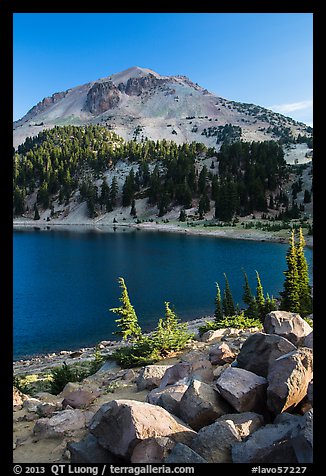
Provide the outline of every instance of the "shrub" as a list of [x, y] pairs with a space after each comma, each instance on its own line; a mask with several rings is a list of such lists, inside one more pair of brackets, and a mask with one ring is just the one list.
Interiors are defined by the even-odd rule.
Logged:
[[75, 366], [68, 366], [64, 361], [63, 366], [52, 369], [51, 372], [52, 378], [50, 392], [55, 395], [59, 394], [64, 388], [67, 383], [72, 382], [80, 382], [89, 375], [89, 370], [85, 369]]
[[255, 327], [261, 328], [262, 324], [259, 319], [256, 319], [245, 316], [243, 312], [239, 314], [231, 316], [226, 316], [222, 319], [218, 321], [206, 321], [205, 325], [199, 327], [199, 331], [200, 335], [201, 335], [210, 330], [217, 330], [222, 328], [226, 328], [230, 327], [240, 329], [245, 329]]
[[117, 361], [122, 367], [127, 368], [140, 366], [147, 365], [157, 362], [161, 358], [159, 351], [156, 349], [152, 338], [147, 336], [142, 336], [139, 340], [132, 345], [118, 348], [109, 356], [109, 358]]

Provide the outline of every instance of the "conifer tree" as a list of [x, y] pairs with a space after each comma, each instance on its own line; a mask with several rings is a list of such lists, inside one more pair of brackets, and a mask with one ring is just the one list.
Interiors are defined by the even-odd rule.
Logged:
[[35, 202], [34, 209], [34, 218], [32, 219], [37, 220], [41, 219], [40, 218], [39, 212], [37, 206]]
[[170, 307], [170, 303], [165, 301], [165, 317], [159, 320], [157, 327], [153, 334], [153, 341], [155, 346], [159, 351], [161, 355], [165, 355], [166, 353], [184, 348], [185, 344], [191, 339], [192, 335], [188, 332], [186, 323], [181, 323], [174, 311]]
[[120, 329], [120, 330], [114, 333], [120, 336], [125, 340], [129, 339], [132, 340], [139, 340], [142, 335], [141, 329], [138, 323], [138, 319], [135, 311], [130, 301], [126, 285], [124, 279], [120, 276], [118, 280], [120, 287], [122, 291], [121, 297], [119, 299], [122, 304], [120, 307], [115, 308], [111, 308], [110, 311], [120, 316], [120, 318], [115, 321]]
[[245, 283], [243, 287], [244, 291], [243, 298], [244, 303], [248, 306], [244, 313], [246, 316], [255, 319], [259, 319], [258, 310], [256, 299], [251, 290], [250, 287], [247, 275], [244, 271], [244, 275]]
[[299, 232], [299, 236], [298, 241], [296, 245], [297, 269], [298, 273], [298, 280], [300, 307], [300, 312], [301, 316], [309, 315], [312, 311], [312, 304], [311, 289], [309, 284], [309, 280], [308, 265], [304, 253], [305, 240], [303, 234], [302, 228], [300, 226]]
[[265, 316], [269, 313], [276, 310], [277, 308], [277, 306], [274, 298], [269, 296], [268, 292], [266, 295], [264, 310], [264, 314]]
[[256, 300], [257, 308], [259, 316], [259, 318], [263, 323], [265, 316], [265, 301], [263, 289], [258, 271], [256, 271], [256, 278], [257, 282], [256, 291]]
[[297, 261], [297, 254], [294, 235], [294, 230], [292, 230], [291, 235], [289, 241], [289, 248], [286, 256], [287, 266], [287, 270], [283, 273], [285, 274], [284, 289], [281, 294], [282, 298], [281, 303], [281, 309], [287, 311], [300, 313], [299, 283], [299, 279]]
[[118, 185], [116, 176], [114, 176], [112, 180], [111, 186], [110, 189], [110, 198], [112, 206], [113, 207], [115, 207], [117, 202], [118, 189]]
[[186, 221], [187, 217], [185, 210], [186, 209], [181, 208], [183, 209], [180, 210], [179, 221], [184, 222]]
[[214, 315], [216, 323], [217, 322], [223, 319], [223, 309], [221, 295], [220, 288], [218, 283], [216, 283], [216, 288], [217, 288], [215, 300], [215, 310]]
[[137, 215], [135, 203], [135, 199], [132, 200], [132, 201], [130, 214], [134, 217], [138, 216]]
[[226, 316], [232, 316], [236, 314], [236, 310], [233, 299], [231, 291], [227, 277], [225, 273], [224, 272], [225, 282], [225, 286], [223, 299], [222, 304], [225, 317]]

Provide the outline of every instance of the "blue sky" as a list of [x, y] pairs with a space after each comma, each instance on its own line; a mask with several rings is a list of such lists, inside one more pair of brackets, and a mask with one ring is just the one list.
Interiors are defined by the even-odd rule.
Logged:
[[213, 93], [228, 99], [257, 104], [277, 111], [312, 126], [313, 68], [313, 15], [309, 13], [193, 13], [104, 13], [100, 14], [16, 13], [14, 17], [13, 59], [14, 69], [14, 120], [19, 119], [34, 105], [45, 97], [57, 92], [136, 66], [149, 68], [163, 75], [185, 75]]

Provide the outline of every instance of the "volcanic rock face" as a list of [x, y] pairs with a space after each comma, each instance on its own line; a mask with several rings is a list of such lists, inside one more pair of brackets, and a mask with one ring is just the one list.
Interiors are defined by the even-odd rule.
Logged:
[[130, 96], [140, 95], [143, 91], [147, 91], [160, 85], [162, 85], [167, 82], [165, 79], [161, 79], [157, 78], [152, 74], [148, 74], [148, 76], [140, 77], [133, 77], [128, 79], [125, 89], [125, 93]]
[[28, 120], [32, 119], [45, 111], [50, 107], [58, 102], [66, 96], [70, 90], [65, 91], [57, 92], [50, 96], [45, 98], [30, 109], [26, 115], [24, 119]]
[[89, 112], [93, 114], [98, 115], [110, 109], [116, 108], [120, 100], [120, 93], [117, 87], [111, 81], [95, 83], [90, 89], [87, 94], [84, 110]]

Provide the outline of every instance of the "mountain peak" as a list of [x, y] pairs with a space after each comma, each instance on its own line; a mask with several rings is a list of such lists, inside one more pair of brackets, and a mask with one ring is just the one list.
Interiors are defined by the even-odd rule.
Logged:
[[126, 84], [129, 79], [132, 78], [138, 78], [146, 76], [150, 74], [156, 77], [157, 78], [162, 78], [162, 76], [150, 69], [137, 66], [133, 66], [121, 72], [114, 74], [110, 75], [107, 79], [111, 79], [110, 80], [117, 85], [120, 83]]

